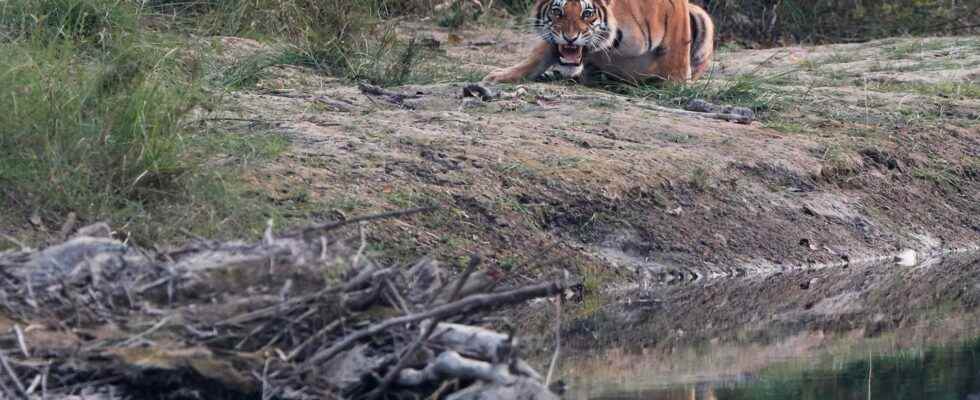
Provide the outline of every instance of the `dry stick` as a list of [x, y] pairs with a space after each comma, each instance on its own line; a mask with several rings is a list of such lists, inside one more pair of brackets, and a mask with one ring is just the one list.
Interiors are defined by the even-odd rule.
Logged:
[[320, 352], [309, 359], [304, 371], [312, 369], [316, 363], [328, 360], [350, 347], [359, 340], [375, 335], [392, 327], [433, 318], [442, 318], [456, 314], [465, 313], [481, 308], [513, 304], [533, 298], [545, 297], [555, 295], [565, 289], [560, 282], [549, 282], [501, 292], [473, 295], [457, 301], [445, 304], [424, 312], [389, 319], [352, 333], [330, 347]]
[[301, 343], [288, 354], [284, 360], [286, 362], [288, 362], [295, 358], [299, 353], [316, 339], [325, 335], [329, 332], [333, 330], [338, 326], [344, 322], [344, 318], [341, 318], [332, 322], [323, 328], [313, 335], [309, 337]]
[[42, 375], [41, 374], [37, 374], [25, 392], [29, 395], [33, 394], [41, 384], [42, 379]]
[[[387, 389], [397, 378], [400, 372], [406, 367], [411, 355], [415, 354], [419, 349], [432, 334], [436, 327], [440, 322], [441, 318], [434, 318], [425, 329], [419, 337], [403, 352], [396, 365], [386, 375], [380, 385], [367, 396], [368, 399], [375, 399], [381, 396]], [[455, 301], [464, 285], [479, 264], [481, 259], [478, 255], [474, 255], [469, 261], [467, 268], [463, 273], [453, 290], [449, 298], [449, 302]]]
[[46, 400], [47, 396], [47, 389], [48, 385], [47, 383], [50, 370], [50, 361], [44, 368], [42, 377], [41, 386], [41, 400]]
[[15, 324], [14, 329], [19, 347], [22, 352], [26, 358], [30, 358], [30, 352], [25, 340], [24, 333], [19, 324]]
[[172, 315], [164, 318], [159, 321], [147, 330], [132, 337], [122, 342], [117, 346], [122, 347], [127, 346], [152, 334], [167, 325], [173, 317]]
[[748, 116], [731, 113], [705, 113], [676, 109], [653, 105], [639, 104], [634, 104], [637, 107], [649, 110], [670, 113], [685, 116], [700, 117], [731, 121], [742, 124], [749, 124], [754, 120]]
[[560, 294], [556, 299], [556, 315], [555, 338], [555, 350], [551, 360], [545, 382], [545, 386], [550, 385], [554, 370], [556, 366], [560, 351], [561, 343], [561, 305], [562, 297]]
[[243, 122], [247, 122], [257, 124], [262, 123], [285, 122], [292, 122], [292, 120], [286, 119], [264, 119], [244, 118], [222, 117], [212, 117], [208, 118], [202, 118], [190, 121], [184, 124], [184, 126], [189, 126], [194, 124], [212, 121], [220, 121]]
[[265, 361], [262, 373], [261, 380], [262, 385], [261, 390], [261, 400], [267, 400], [271, 397], [269, 394], [268, 371], [271, 359], [267, 358]]
[[0, 379], [0, 394], [2, 394], [4, 399], [14, 397], [11, 393], [10, 389], [6, 384], [4, 379]]
[[23, 384], [18, 377], [15, 372], [11, 367], [4, 353], [0, 350], [0, 363], [5, 371], [9, 376], [13, 382], [17, 390], [21, 397], [28, 399], [29, 397]]
[[390, 294], [394, 299], [397, 307], [401, 309], [404, 314], [410, 314], [411, 310], [404, 298], [400, 295], [395, 287], [388, 278], [383, 280]]
[[8, 241], [15, 245], [19, 246], [21, 251], [30, 251], [30, 248], [27, 246], [22, 242], [6, 234], [2, 233], [0, 233], [0, 238], [6, 239]]

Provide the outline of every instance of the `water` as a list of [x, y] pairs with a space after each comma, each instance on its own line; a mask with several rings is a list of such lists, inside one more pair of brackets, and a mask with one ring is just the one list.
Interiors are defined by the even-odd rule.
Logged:
[[921, 352], [913, 350], [887, 355], [874, 355], [868, 360], [856, 360], [824, 368], [796, 370], [786, 366], [769, 367], [750, 377], [661, 388], [612, 391], [591, 397], [596, 400], [693, 400], [758, 399], [776, 400], [789, 399], [955, 399], [980, 400], [980, 338], [957, 346], [937, 346]]
[[[916, 322], [874, 335], [861, 329], [826, 332], [805, 327], [795, 333], [765, 343], [709, 341], [685, 345], [666, 345], [656, 348], [612, 348], [565, 359], [561, 374], [569, 384], [570, 390], [566, 398], [574, 400], [705, 400], [750, 399], [776, 400], [955, 399], [980, 400], [980, 313], [971, 306], [956, 308], [950, 304], [976, 304], [971, 301], [929, 304], [927, 298], [922, 298], [922, 308], [904, 310], [919, 313]], [[980, 290], [976, 271], [980, 271], [980, 262], [969, 259], [904, 269], [889, 270], [893, 274], [920, 282], [935, 291], [946, 293], [957, 289], [965, 299]], [[956, 284], [948, 285], [932, 277], [948, 276]]]

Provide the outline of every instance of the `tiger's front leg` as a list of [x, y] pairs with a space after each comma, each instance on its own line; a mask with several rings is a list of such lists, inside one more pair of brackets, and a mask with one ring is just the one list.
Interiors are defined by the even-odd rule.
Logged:
[[512, 67], [497, 69], [489, 73], [483, 80], [485, 82], [508, 83], [518, 82], [522, 80], [534, 78], [542, 74], [550, 67], [558, 62], [558, 55], [554, 45], [544, 41], [540, 41], [533, 49], [529, 57], [524, 61]]

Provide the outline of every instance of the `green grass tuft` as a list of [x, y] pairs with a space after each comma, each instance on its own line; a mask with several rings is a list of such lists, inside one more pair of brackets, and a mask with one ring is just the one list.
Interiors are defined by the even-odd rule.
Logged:
[[615, 82], [605, 86], [607, 90], [617, 93], [648, 99], [667, 106], [682, 107], [692, 100], [697, 99], [705, 100], [713, 103], [750, 108], [762, 117], [766, 117], [769, 113], [777, 111], [783, 107], [784, 103], [782, 92], [775, 87], [782, 76], [763, 77], [752, 74], [744, 74], [725, 80], [716, 80], [708, 78], [699, 81], [683, 83], [667, 82], [655, 82], [634, 84]]
[[107, 46], [120, 37], [132, 34], [137, 28], [137, 8], [133, 2], [126, 0], [21, 0], [0, 3], [0, 26], [8, 28], [7, 33], [11, 39], [30, 39], [48, 43], [57, 40], [65, 40]]
[[127, 49], [111, 51], [94, 60], [79, 54], [77, 48], [70, 44], [60, 43], [36, 47], [6, 46], [0, 48], [0, 90], [14, 95], [0, 97], [0, 106], [7, 110], [0, 118], [5, 134], [0, 137], [0, 181], [31, 198], [35, 206], [62, 211], [73, 209], [88, 214], [121, 207], [128, 201], [137, 201], [156, 190], [168, 190], [176, 177], [185, 171], [186, 163], [180, 158], [185, 147], [179, 133], [179, 120], [200, 98], [194, 85], [181, 83], [172, 70], [174, 61], [170, 54], [134, 55]]
[[139, 242], [175, 238], [180, 226], [204, 233], [239, 233], [258, 229], [266, 219], [277, 215], [261, 196], [249, 195], [241, 179], [245, 166], [273, 158], [287, 146], [283, 139], [252, 137], [212, 131], [188, 124], [190, 111], [207, 109], [214, 99], [202, 75], [200, 50], [177, 45], [178, 34], [144, 29], [139, 22], [148, 16], [130, 1], [88, 0], [26, 0], [17, 7], [0, 3], [0, 25], [4, 34], [0, 48], [0, 106], [6, 111], [0, 114], [0, 199], [4, 199], [0, 221], [23, 221], [36, 211], [47, 222], [56, 224], [72, 211], [84, 222], [108, 220]]

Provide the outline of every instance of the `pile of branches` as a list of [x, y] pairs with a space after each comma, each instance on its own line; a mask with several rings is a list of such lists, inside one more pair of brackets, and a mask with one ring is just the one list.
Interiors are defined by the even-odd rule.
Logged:
[[395, 217], [422, 210], [411, 210], [313, 226], [274, 235], [270, 228], [259, 243], [223, 242], [199, 238], [184, 247], [169, 250], [139, 248], [112, 238], [108, 226], [100, 224], [82, 228], [62, 242], [37, 250], [25, 248], [0, 253], [0, 397], [14, 399], [125, 399], [130, 398], [209, 399], [439, 398], [456, 399], [557, 398], [543, 383], [539, 374], [520, 358], [513, 328], [504, 334], [483, 327], [480, 312], [564, 292], [570, 284], [566, 278], [525, 287], [507, 287], [478, 268], [479, 258], [474, 256], [464, 272], [451, 275], [435, 262], [424, 258], [409, 266], [381, 266], [365, 256], [364, 235], [342, 235], [339, 228], [366, 220]]

